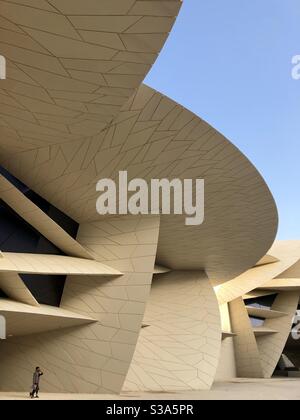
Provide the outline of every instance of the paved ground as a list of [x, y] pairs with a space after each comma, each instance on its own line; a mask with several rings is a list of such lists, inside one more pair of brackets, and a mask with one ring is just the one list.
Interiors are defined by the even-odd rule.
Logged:
[[[211, 391], [193, 392], [157, 393], [134, 393], [122, 394], [119, 398], [111, 395], [106, 396], [54, 394], [45, 394], [41, 393], [40, 400], [131, 400], [143, 400], [147, 399], [154, 400], [182, 400], [186, 399], [190, 400], [300, 400], [300, 379], [273, 379], [271, 380], [238, 380], [231, 382], [215, 384]], [[29, 399], [27, 395], [19, 393], [0, 393], [0, 400], [24, 400]]]

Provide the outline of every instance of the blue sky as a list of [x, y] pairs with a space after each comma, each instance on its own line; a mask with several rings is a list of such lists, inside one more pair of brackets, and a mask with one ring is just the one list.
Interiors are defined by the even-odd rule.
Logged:
[[169, 96], [200, 116], [220, 131], [245, 153], [262, 174], [270, 187], [278, 206], [280, 218], [279, 239], [300, 239], [300, 82], [291, 78], [292, 60], [293, 55], [300, 55], [300, 0], [184, 0], [184, 4], [174, 29], [161, 55], [147, 79], [146, 83]]

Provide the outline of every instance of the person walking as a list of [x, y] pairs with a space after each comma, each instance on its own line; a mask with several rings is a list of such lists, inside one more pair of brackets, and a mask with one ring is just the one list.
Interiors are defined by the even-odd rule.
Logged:
[[35, 398], [39, 398], [38, 393], [39, 395], [39, 391], [40, 379], [43, 374], [43, 373], [40, 368], [41, 367], [36, 367], [36, 369], [33, 375], [33, 381], [32, 390], [30, 394], [31, 399]]

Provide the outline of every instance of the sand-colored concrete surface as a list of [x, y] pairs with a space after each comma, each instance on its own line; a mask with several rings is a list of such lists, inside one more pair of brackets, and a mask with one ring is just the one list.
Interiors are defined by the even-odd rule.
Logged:
[[[41, 393], [39, 401], [48, 400], [300, 400], [300, 379], [294, 379], [249, 380], [248, 380], [237, 380], [230, 382], [218, 383], [214, 385], [211, 391], [202, 391], [192, 392], [186, 391], [170, 393], [124, 393], [119, 397], [112, 395], [56, 394], [45, 394]], [[21, 393], [0, 393], [0, 400], [29, 400], [28, 395]]]

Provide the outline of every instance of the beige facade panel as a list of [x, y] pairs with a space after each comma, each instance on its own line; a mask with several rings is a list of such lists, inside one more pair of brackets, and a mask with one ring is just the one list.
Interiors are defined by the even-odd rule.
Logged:
[[123, 391], [150, 391], [163, 392], [179, 390], [192, 390], [209, 389], [214, 381], [218, 365], [221, 347], [221, 339], [222, 335], [220, 317], [216, 298], [207, 276], [202, 272], [173, 272], [155, 276], [143, 323], [148, 326], [141, 331], [134, 357]]
[[277, 278], [278, 279], [294, 279], [299, 281], [300, 277], [300, 254], [299, 256], [299, 260], [293, 265], [284, 272], [280, 274]]
[[260, 297], [269, 296], [274, 294], [274, 292], [272, 291], [270, 291], [258, 289], [257, 290], [250, 292], [247, 294], [243, 296], [243, 300], [254, 299]]
[[[238, 335], [234, 339], [238, 377], [261, 377], [270, 378], [273, 374], [288, 338], [293, 318], [299, 302], [300, 276], [299, 264], [300, 250], [300, 241], [276, 241], [267, 256], [261, 259], [259, 265], [233, 280], [215, 287], [221, 309], [224, 305], [223, 302], [229, 301], [232, 327], [232, 331]], [[279, 294], [270, 310], [257, 307], [245, 307], [240, 299], [231, 301], [236, 296], [245, 292], [243, 299], [252, 299], [277, 293]], [[249, 316], [266, 319], [261, 327], [251, 327]], [[228, 352], [225, 359], [230, 362], [232, 355]], [[240, 369], [240, 366], [246, 366], [246, 369]], [[242, 327], [238, 328], [241, 323]]]
[[236, 363], [235, 354], [234, 342], [233, 338], [237, 335], [232, 332], [232, 325], [230, 317], [229, 306], [228, 304], [224, 304], [219, 307], [221, 318], [222, 331], [222, 335], [221, 352], [219, 360], [218, 367], [216, 374], [215, 381], [224, 381], [231, 380], [237, 377]]
[[215, 379], [215, 382], [231, 381], [237, 377], [236, 367], [235, 352], [234, 346], [233, 337], [225, 333], [225, 335], [221, 345], [221, 355], [219, 360], [219, 364]]
[[[165, 42], [179, 12], [181, 4], [180, 0], [156, 1], [115, 0], [87, 1], [73, 0], [44, 1], [40, 0], [34, 3], [29, 1], [23, 2], [0, 1], [1, 30], [0, 48], [8, 63], [7, 80], [1, 82], [1, 153], [6, 155], [18, 152], [32, 151], [37, 147], [73, 142], [73, 146], [67, 145], [57, 149], [57, 158], [66, 162], [71, 162], [79, 147], [78, 141], [93, 136], [98, 136], [119, 112], [122, 107], [139, 86], [155, 61]], [[42, 164], [50, 159], [41, 151], [35, 163]]]
[[236, 334], [231, 332], [222, 332], [222, 340], [224, 340], [228, 338], [232, 338], [236, 336]]
[[299, 299], [299, 291], [293, 291], [291, 292], [283, 292], [278, 295], [272, 307], [272, 310], [287, 313], [287, 316], [274, 319], [267, 319], [264, 324], [264, 328], [277, 331], [277, 334], [272, 334], [268, 336], [257, 337], [257, 343], [260, 354], [261, 364], [265, 378], [270, 378], [273, 374], [275, 369], [282, 354], [291, 330], [293, 319], [298, 307]]
[[[16, 176], [51, 203], [81, 223], [89, 221], [99, 220], [95, 204], [99, 195], [96, 191], [96, 184], [100, 179], [109, 177], [117, 180], [119, 171], [127, 169], [129, 179], [142, 178], [149, 182], [154, 178], [205, 179], [205, 222], [199, 226], [185, 226], [186, 216], [170, 215], [162, 217], [156, 264], [178, 270], [206, 270], [211, 279], [230, 279], [253, 266], [271, 246], [277, 230], [277, 210], [273, 199], [265, 183], [253, 166], [230, 142], [201, 119], [161, 94], [145, 86], [141, 86], [110, 125], [97, 135], [68, 141], [45, 146], [31, 146], [31, 151], [17, 152], [10, 156], [5, 153], [1, 154], [1, 163]], [[243, 220], [243, 224], [237, 224], [236, 219]]]
[[268, 335], [278, 334], [278, 331], [273, 329], [271, 329], [263, 326], [261, 327], [257, 327], [253, 328], [254, 335], [257, 337], [270, 336]]
[[5, 202], [20, 216], [51, 242], [68, 255], [75, 257], [91, 259], [91, 257], [87, 251], [63, 229], [37, 206], [0, 174], [0, 198]]
[[251, 316], [258, 318], [271, 319], [273, 319], [289, 315], [287, 313], [264, 309], [255, 307], [247, 306], [246, 308], [250, 317]]
[[[224, 284], [218, 284], [214, 283], [221, 311], [226, 306], [223, 302], [230, 301], [230, 323], [222, 330], [235, 333], [233, 340], [235, 344], [235, 355], [237, 367], [237, 375], [243, 377], [261, 377], [270, 378], [273, 374], [288, 338], [293, 318], [298, 306], [300, 285], [299, 281], [300, 275], [299, 264], [300, 250], [300, 241], [276, 241], [267, 256], [261, 259], [255, 267], [237, 278]], [[270, 310], [261, 307], [246, 307], [240, 298], [232, 301], [234, 297], [245, 292], [243, 300], [259, 298], [277, 293], [278, 297]], [[229, 364], [233, 358], [225, 339], [223, 346], [227, 344], [227, 348], [222, 351], [222, 359]], [[263, 325], [259, 327], [252, 327], [249, 317], [264, 319]], [[222, 379], [230, 377], [222, 372], [221, 365], [217, 378]]]
[[218, 367], [215, 379], [216, 382], [232, 380], [232, 379], [237, 377], [237, 373], [234, 342], [233, 338], [237, 335], [232, 332], [232, 325], [230, 317], [229, 306], [228, 304], [224, 304], [219, 307], [221, 318], [222, 331], [222, 335], [221, 352], [219, 360]]
[[11, 273], [34, 274], [66, 275], [72, 275], [103, 276], [119, 276], [123, 274], [120, 271], [94, 260], [89, 260], [63, 256], [35, 254], [15, 253], [9, 253], [3, 252], [3, 256], [0, 260], [0, 273]]
[[7, 324], [7, 335], [9, 340], [11, 337], [24, 336], [34, 334], [46, 333], [46, 331], [59, 330], [72, 327], [77, 327], [95, 322], [92, 318], [87, 317], [59, 308], [52, 307], [44, 305], [39, 305], [39, 307], [33, 307], [25, 304], [4, 299], [0, 299], [0, 314], [5, 316]]
[[275, 257], [278, 261], [253, 268], [243, 274], [232, 280], [217, 286], [215, 288], [218, 298], [220, 304], [229, 302], [254, 290], [257, 288], [263, 288], [269, 282], [275, 278], [279, 277], [291, 267], [295, 265], [299, 261], [300, 253], [300, 241], [276, 241], [270, 251], [270, 254]]
[[171, 271], [169, 268], [163, 267], [156, 264], [154, 270], [154, 275], [162, 274], [167, 273]]
[[261, 365], [260, 356], [254, 332], [245, 306], [243, 300], [240, 298], [231, 302], [229, 306], [232, 329], [237, 336], [233, 338], [234, 343], [236, 364], [237, 376], [243, 378], [263, 378], [263, 373]]
[[222, 304], [224, 305], [219, 305], [219, 308], [221, 319], [222, 333], [224, 334], [229, 333], [227, 334], [232, 334], [232, 324], [230, 316], [229, 307], [229, 305], [227, 304]]
[[279, 260], [271, 255], [267, 255], [263, 257], [256, 265], [257, 266], [265, 265], [274, 263], [279, 261]]
[[275, 293], [277, 291], [296, 291], [296, 290], [300, 291], [300, 278], [298, 279], [287, 279], [284, 278], [280, 279], [274, 279], [270, 281], [263, 286], [263, 288], [262, 292], [266, 291], [266, 293], [270, 293], [271, 292]]
[[124, 272], [123, 276], [113, 278], [69, 276], [65, 288], [61, 308], [98, 321], [79, 327], [22, 337], [13, 337], [1, 343], [0, 376], [0, 390], [28, 391], [28, 383], [32, 378], [32, 371], [36, 365], [42, 366], [45, 373], [43, 380], [43, 392], [90, 393], [120, 393], [130, 365], [141, 328], [146, 304], [149, 295], [155, 262], [159, 229], [159, 217], [120, 217], [81, 226], [78, 238], [99, 262], [113, 266], [116, 270]]
[[11, 299], [15, 301], [19, 302], [33, 306], [39, 306], [37, 301], [28, 289], [22, 280], [17, 273], [0, 273], [0, 289]]

